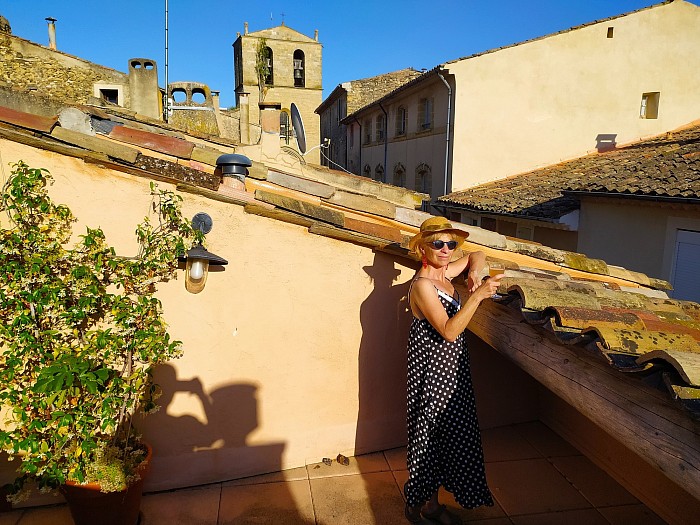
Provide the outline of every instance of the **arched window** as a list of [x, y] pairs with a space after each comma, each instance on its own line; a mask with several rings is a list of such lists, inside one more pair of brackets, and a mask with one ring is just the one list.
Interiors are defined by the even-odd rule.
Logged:
[[396, 121], [395, 136], [405, 136], [407, 127], [407, 109], [403, 106], [399, 106], [396, 113]]
[[430, 166], [424, 163], [422, 163], [417, 166], [416, 171], [416, 190], [423, 193], [430, 194], [432, 190], [432, 175]]
[[384, 167], [380, 164], [378, 164], [375, 168], [375, 175], [374, 180], [381, 182], [385, 181], [384, 180]]
[[294, 83], [294, 87], [305, 87], [305, 59], [303, 51], [299, 50], [295, 50], [293, 56]]
[[265, 49], [266, 60], [267, 62], [268, 73], [265, 78], [264, 81], [266, 85], [273, 85], [274, 81], [274, 68], [273, 53], [271, 48], [267, 47]]
[[402, 163], [397, 163], [394, 168], [393, 177], [393, 185], [401, 187], [406, 187], [406, 172], [405, 168]]
[[371, 168], [369, 164], [365, 164], [364, 168], [363, 169], [363, 175], [368, 178], [372, 177], [371, 176]]
[[376, 138], [377, 142], [383, 142], [385, 134], [385, 118], [383, 114], [379, 114], [376, 118]]

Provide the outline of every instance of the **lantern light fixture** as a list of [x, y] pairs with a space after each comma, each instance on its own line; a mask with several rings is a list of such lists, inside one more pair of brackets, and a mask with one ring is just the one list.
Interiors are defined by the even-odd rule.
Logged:
[[[227, 265], [228, 261], [219, 256], [208, 251], [201, 244], [197, 244], [188, 250], [186, 255], [179, 258], [180, 261], [186, 263], [185, 276], [185, 287], [188, 292], [195, 294], [201, 292], [205, 286], [210, 267]], [[201, 231], [205, 235], [210, 232], [213, 224], [211, 217], [207, 213], [200, 212], [193, 217], [192, 222], [192, 227], [197, 230]]]

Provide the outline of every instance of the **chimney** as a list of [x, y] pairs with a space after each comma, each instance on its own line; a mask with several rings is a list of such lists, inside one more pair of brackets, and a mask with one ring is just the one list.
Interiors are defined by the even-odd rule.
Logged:
[[248, 35], [249, 32], [248, 27], [248, 22], [244, 22], [244, 35]]
[[51, 17], [44, 18], [48, 23], [49, 47], [51, 50], [56, 50], [56, 35], [55, 22], [58, 20]]
[[314, 33], [314, 39], [317, 43], [318, 41], [318, 29], [316, 29]]

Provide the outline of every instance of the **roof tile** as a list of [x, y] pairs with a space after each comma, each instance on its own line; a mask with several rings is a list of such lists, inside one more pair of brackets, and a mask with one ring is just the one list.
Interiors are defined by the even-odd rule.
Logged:
[[115, 126], [108, 135], [117, 140], [118, 140], [177, 157], [186, 159], [190, 158], [194, 147], [194, 143], [174, 137], [140, 130], [124, 126]]
[[571, 192], [582, 192], [684, 199], [700, 199], [700, 124], [694, 124], [679, 130], [602, 153], [595, 153], [521, 174], [454, 192], [439, 198], [440, 202], [452, 204], [482, 212], [503, 213], [527, 217], [557, 219], [579, 208], [578, 201]]
[[37, 131], [49, 133], [57, 123], [59, 117], [45, 117], [33, 114], [23, 112], [0, 106], [0, 121], [10, 124]]

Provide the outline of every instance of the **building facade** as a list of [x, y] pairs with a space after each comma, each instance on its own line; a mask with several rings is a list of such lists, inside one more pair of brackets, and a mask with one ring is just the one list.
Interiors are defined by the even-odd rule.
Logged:
[[[348, 131], [348, 158], [361, 162], [360, 174], [402, 184], [419, 191], [428, 191], [433, 199], [444, 194], [513, 175], [664, 132], [680, 126], [700, 116], [700, 74], [695, 66], [700, 49], [700, 7], [683, 0], [675, 0], [609, 19], [599, 21], [515, 45], [445, 63], [343, 119]], [[430, 171], [431, 181], [426, 183], [426, 172]]]
[[349, 157], [348, 142], [348, 135], [346, 125], [341, 122], [343, 118], [421, 75], [421, 73], [411, 68], [396, 71], [372, 77], [342, 83], [338, 85], [316, 110], [320, 117], [321, 127], [321, 135], [327, 146], [321, 161], [322, 165], [348, 170], [356, 174], [360, 174], [360, 166], [355, 156]]
[[[291, 105], [296, 105], [303, 122], [306, 147], [302, 153], [307, 162], [318, 163], [320, 159], [319, 151], [321, 143], [318, 116], [314, 111], [322, 101], [322, 46], [318, 40], [318, 32], [311, 38], [284, 25], [253, 32], [248, 31], [249, 24], [245, 23], [244, 35], [239, 34], [233, 45], [234, 55], [236, 105], [240, 111], [242, 127], [247, 118], [250, 126], [250, 137], [259, 136], [261, 117], [261, 104], [281, 108], [280, 135], [285, 144], [293, 148], [297, 145], [293, 135]], [[264, 78], [259, 78], [259, 72], [264, 70]], [[241, 140], [245, 141], [246, 134], [241, 132]]]

